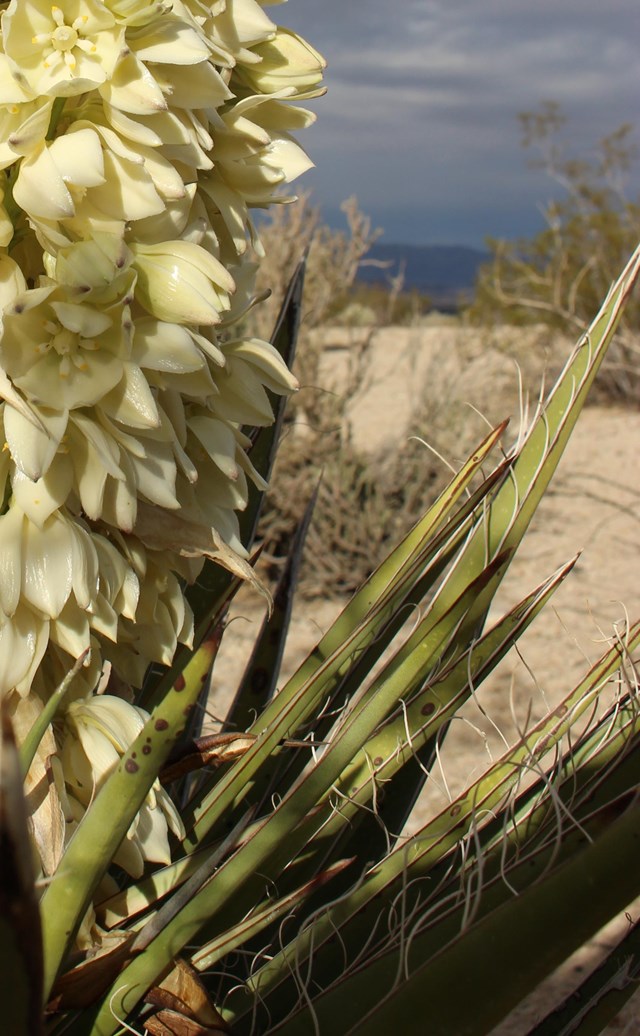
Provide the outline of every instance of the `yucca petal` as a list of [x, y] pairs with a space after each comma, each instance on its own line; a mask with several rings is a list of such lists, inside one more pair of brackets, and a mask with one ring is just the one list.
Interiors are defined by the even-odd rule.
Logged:
[[14, 187], [13, 194], [16, 204], [32, 216], [53, 220], [61, 219], [73, 216], [75, 212], [75, 203], [57, 167], [48, 147], [43, 142], [40, 147], [22, 160], [19, 173]]
[[168, 864], [171, 860], [167, 829], [167, 823], [164, 815], [159, 808], [152, 809], [143, 807], [139, 815], [139, 822], [135, 834], [135, 841], [141, 853], [146, 860], [161, 864]]
[[155, 442], [148, 445], [146, 458], [140, 460], [132, 458], [132, 464], [135, 474], [139, 494], [148, 501], [162, 507], [173, 509], [178, 509], [181, 505], [175, 494], [176, 466], [172, 448], [169, 444]]
[[105, 412], [116, 420], [134, 428], [157, 428], [160, 422], [156, 404], [148, 383], [141, 370], [136, 363], [124, 362], [122, 366], [122, 377], [114, 389], [103, 397], [101, 405]]
[[78, 658], [91, 644], [91, 632], [88, 615], [85, 609], [80, 608], [74, 600], [70, 599], [57, 617], [50, 622], [50, 634], [51, 642], [57, 645], [72, 658]]
[[257, 425], [270, 424], [273, 418], [271, 405], [260, 378], [247, 363], [232, 355], [227, 357], [227, 366], [224, 371], [217, 375], [216, 379], [221, 389], [220, 394], [215, 403], [215, 411], [217, 415], [240, 424]]
[[241, 71], [242, 79], [249, 84], [256, 94], [269, 94], [286, 88], [297, 94], [319, 85], [326, 63], [320, 54], [307, 42], [295, 33], [282, 27], [278, 27], [276, 34], [270, 39], [257, 45], [252, 51], [262, 59], [257, 64], [243, 67]]
[[261, 378], [266, 386], [272, 391], [280, 393], [297, 391], [299, 384], [284, 362], [281, 355], [271, 343], [258, 339], [243, 339], [225, 343], [224, 350], [225, 354], [231, 355], [242, 358], [253, 365], [259, 372]]
[[170, 322], [212, 325], [220, 322], [224, 302], [215, 292], [211, 283], [201, 271], [193, 267], [186, 267], [176, 259], [168, 255], [136, 257], [138, 280], [136, 287], [136, 297], [148, 312], [159, 319]]
[[154, 80], [162, 91], [161, 96], [166, 96], [170, 101], [172, 108], [195, 109], [216, 109], [232, 99], [233, 95], [220, 73], [209, 61], [191, 65], [175, 66], [169, 69], [163, 69], [162, 64], [154, 69]]
[[74, 128], [63, 136], [53, 140], [47, 147], [49, 155], [65, 183], [72, 183], [86, 188], [98, 186], [105, 183], [104, 160], [99, 136], [93, 128]]
[[235, 479], [238, 475], [238, 466], [236, 461], [237, 445], [233, 429], [227, 424], [211, 415], [195, 415], [189, 418], [188, 426], [205, 448], [209, 457], [228, 479]]
[[104, 490], [101, 511], [101, 516], [104, 521], [118, 529], [129, 532], [133, 529], [136, 520], [137, 508], [137, 498], [134, 473], [128, 457], [123, 453], [120, 461], [124, 476], [123, 480], [107, 480]]
[[[92, 602], [90, 607], [87, 611], [90, 626], [92, 630], [111, 641], [117, 642], [120, 623], [118, 612], [104, 596], [99, 593]], [[102, 648], [104, 656], [104, 643]]]
[[149, 29], [131, 42], [138, 58], [143, 61], [166, 63], [173, 65], [197, 64], [208, 59], [209, 49], [196, 31], [182, 22], [165, 19], [155, 21]]
[[12, 488], [15, 501], [32, 523], [41, 528], [50, 515], [65, 503], [72, 489], [74, 472], [72, 462], [66, 454], [56, 454], [45, 475], [34, 481], [17, 468], [12, 480]]
[[46, 474], [57, 452], [67, 427], [69, 414], [67, 409], [54, 410], [32, 404], [31, 408], [38, 421], [38, 427], [12, 406], [6, 407], [4, 414], [4, 429], [11, 456], [17, 467], [32, 481], [36, 481]]
[[142, 877], [144, 872], [145, 860], [136, 839], [131, 838], [127, 835], [121, 843], [114, 857], [114, 863], [128, 873], [131, 877], [138, 878]]
[[94, 309], [88, 306], [59, 301], [51, 301], [51, 307], [56, 314], [61, 325], [69, 330], [80, 335], [85, 338], [92, 338], [100, 335], [113, 325], [113, 320], [109, 315]]
[[86, 806], [94, 796], [96, 790], [117, 764], [120, 757], [110, 740], [96, 727], [81, 717], [76, 718], [73, 708], [76, 703], [71, 703], [65, 717], [70, 732], [62, 744], [61, 759], [65, 781], [80, 802]]
[[72, 573], [72, 586], [74, 595], [79, 607], [86, 609], [97, 593], [99, 577], [98, 566], [98, 556], [90, 533], [77, 522], [72, 521], [68, 522], [68, 531], [71, 541]]
[[139, 710], [123, 699], [109, 694], [100, 694], [72, 705], [74, 723], [78, 725], [82, 721], [91, 727], [96, 727], [112, 744], [122, 754], [144, 727], [144, 719]]
[[313, 168], [314, 164], [302, 147], [294, 141], [283, 136], [277, 137], [272, 137], [271, 141], [261, 157], [265, 168], [272, 167], [274, 171], [283, 182], [290, 183]]
[[13, 616], [19, 604], [22, 588], [23, 561], [22, 552], [22, 536], [24, 520], [24, 516], [19, 507], [10, 507], [0, 518], [0, 609], [5, 616]]
[[117, 155], [111, 151], [104, 151], [105, 184], [92, 190], [90, 196], [91, 204], [114, 220], [132, 221], [150, 216], [162, 211], [165, 203], [158, 193], [151, 178], [142, 162], [135, 162]]
[[0, 95], [5, 105], [17, 105], [30, 100], [32, 96], [26, 85], [20, 82], [18, 78], [14, 76], [10, 63], [5, 53], [0, 52]]
[[0, 255], [0, 313], [28, 288], [24, 276], [17, 263], [7, 255]]
[[56, 516], [52, 516], [39, 528], [25, 518], [23, 528], [23, 579], [22, 594], [25, 600], [47, 618], [54, 618], [60, 613], [72, 590], [73, 570], [72, 542], [67, 523]]
[[99, 88], [99, 92], [106, 102], [114, 107], [130, 114], [149, 114], [167, 109], [167, 105], [163, 94], [154, 77], [134, 53], [130, 52], [120, 60], [111, 79]]
[[117, 606], [119, 613], [130, 619], [134, 619], [139, 598], [140, 588], [139, 580], [133, 570], [113, 544], [103, 536], [94, 536], [94, 543], [99, 559], [100, 587], [106, 599]]
[[178, 373], [200, 370], [204, 365], [204, 360], [189, 331], [178, 324], [149, 319], [147, 318], [136, 323], [133, 353], [136, 363], [143, 368]]
[[128, 249], [119, 235], [99, 234], [92, 240], [78, 242], [58, 252], [50, 275], [61, 283], [76, 288], [85, 288], [103, 289], [112, 284], [116, 277], [128, 264]]
[[24, 374], [18, 380], [19, 387], [28, 392], [43, 406], [50, 406], [57, 400], [69, 409], [94, 405], [121, 380], [124, 366], [120, 358], [104, 350], [88, 353], [90, 358], [71, 363], [63, 373], [59, 356], [54, 350], [50, 350]]
[[0, 613], [0, 696], [15, 688], [21, 696], [28, 693], [36, 670], [42, 659], [49, 640], [49, 625], [48, 620], [36, 614], [22, 602], [16, 611], [9, 620]]
[[185, 184], [182, 197], [167, 199], [164, 211], [136, 222], [135, 231], [136, 240], [145, 243], [155, 243], [159, 241], [176, 239], [184, 232], [188, 224], [196, 188], [196, 184]]

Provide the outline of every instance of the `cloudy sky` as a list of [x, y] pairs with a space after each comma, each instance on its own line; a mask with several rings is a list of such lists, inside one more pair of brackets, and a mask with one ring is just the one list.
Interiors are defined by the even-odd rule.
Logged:
[[482, 244], [486, 235], [513, 237], [531, 232], [541, 225], [540, 205], [557, 191], [541, 173], [527, 168], [516, 113], [537, 108], [546, 98], [559, 101], [569, 118], [571, 143], [575, 153], [586, 155], [599, 138], [626, 120], [640, 126], [640, 9], [637, 0], [303, 0], [291, 0], [286, 6], [269, 8], [271, 17], [303, 35], [326, 56], [328, 94], [313, 104], [319, 120], [302, 140], [318, 167], [305, 179], [329, 222], [339, 226], [339, 202], [353, 192], [389, 242]]

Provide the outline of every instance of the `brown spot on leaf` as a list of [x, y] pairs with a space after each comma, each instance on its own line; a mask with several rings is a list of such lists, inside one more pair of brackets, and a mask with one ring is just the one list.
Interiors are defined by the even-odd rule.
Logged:
[[161, 718], [156, 720], [154, 725], [156, 730], [161, 731], [168, 729], [169, 725], [168, 721]]
[[125, 763], [125, 771], [129, 773], [136, 773], [139, 769], [138, 764], [132, 759], [128, 759]]

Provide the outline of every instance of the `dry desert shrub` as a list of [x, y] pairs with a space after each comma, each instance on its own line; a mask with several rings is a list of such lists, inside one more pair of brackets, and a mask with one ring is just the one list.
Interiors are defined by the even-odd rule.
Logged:
[[[267, 336], [302, 250], [307, 252], [306, 308], [303, 313], [295, 371], [302, 387], [290, 402], [272, 485], [260, 526], [264, 562], [271, 577], [276, 578], [290, 539], [317, 487], [317, 498], [301, 571], [301, 591], [307, 596], [340, 596], [353, 592], [370, 573], [373, 561], [421, 514], [488, 425], [513, 415], [516, 430], [520, 422], [520, 382], [536, 397], [546, 368], [551, 376], [561, 366], [552, 357], [562, 355], [558, 333], [545, 327], [479, 329], [443, 317], [418, 327], [344, 325], [344, 299], [377, 234], [353, 197], [343, 204], [348, 228], [340, 232], [325, 226], [305, 194], [297, 204], [279, 206], [261, 234], [267, 256], [260, 273], [258, 290], [272, 290], [271, 300], [251, 315], [250, 333]], [[399, 290], [399, 283], [390, 282], [390, 294]]]
[[301, 572], [301, 588], [306, 597], [340, 595], [353, 591], [370, 573], [373, 558], [417, 519], [489, 426], [511, 416], [512, 422], [504, 444], [517, 433], [528, 407], [534, 409], [545, 370], [549, 379], [560, 365], [561, 343], [545, 328], [497, 330], [489, 342], [476, 328], [446, 325], [421, 328], [386, 327], [367, 332], [338, 328], [318, 328], [307, 339], [318, 362], [316, 383], [303, 385], [288, 423], [279, 456], [270, 501], [261, 529], [267, 555], [276, 570], [291, 534], [319, 482], [318, 495]]

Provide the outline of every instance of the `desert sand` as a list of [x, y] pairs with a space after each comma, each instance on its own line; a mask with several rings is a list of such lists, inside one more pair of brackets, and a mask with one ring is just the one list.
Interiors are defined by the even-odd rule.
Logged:
[[[512, 742], [526, 717], [539, 718], [565, 695], [605, 649], [607, 640], [626, 618], [640, 618], [640, 412], [616, 407], [590, 406], [584, 410], [552, 484], [509, 571], [492, 615], [517, 601], [562, 564], [581, 551], [576, 567], [555, 596], [553, 609], [542, 615], [521, 641], [521, 657], [507, 657], [449, 733], [442, 757], [442, 773], [434, 774], [433, 791], [420, 802], [410, 825], [412, 830], [442, 806]], [[517, 376], [504, 386], [505, 358], [501, 349], [471, 346], [460, 330], [432, 327], [426, 330], [386, 329], [376, 332], [365, 371], [347, 411], [355, 441], [374, 456], [399, 448], [408, 431], [408, 419], [427, 381], [432, 391], [435, 377], [445, 386], [456, 385], [456, 406], [466, 399], [488, 409], [491, 421], [499, 419], [508, 400], [518, 420]], [[628, 922], [623, 915], [583, 949], [502, 1026], [494, 1036], [518, 1036], [525, 1033], [561, 990], [567, 990], [595, 965], [604, 947], [622, 935]], [[228, 636], [214, 674], [212, 711], [222, 711], [222, 703], [247, 657], [247, 648], [262, 616], [261, 604], [244, 593], [233, 616], [233, 636]], [[342, 601], [298, 601], [282, 675], [291, 673], [340, 610]], [[324, 383], [339, 392], [359, 340], [358, 333], [337, 329], [325, 333], [326, 346], [321, 373]], [[606, 1032], [640, 1036], [640, 993]], [[471, 439], [480, 440], [486, 427], [482, 417], [468, 409]], [[640, 901], [628, 908], [635, 920]], [[481, 401], [473, 391], [484, 381]], [[496, 379], [487, 394], [487, 375]], [[531, 357], [524, 356], [525, 375]], [[455, 464], [463, 455], [446, 458]]]

